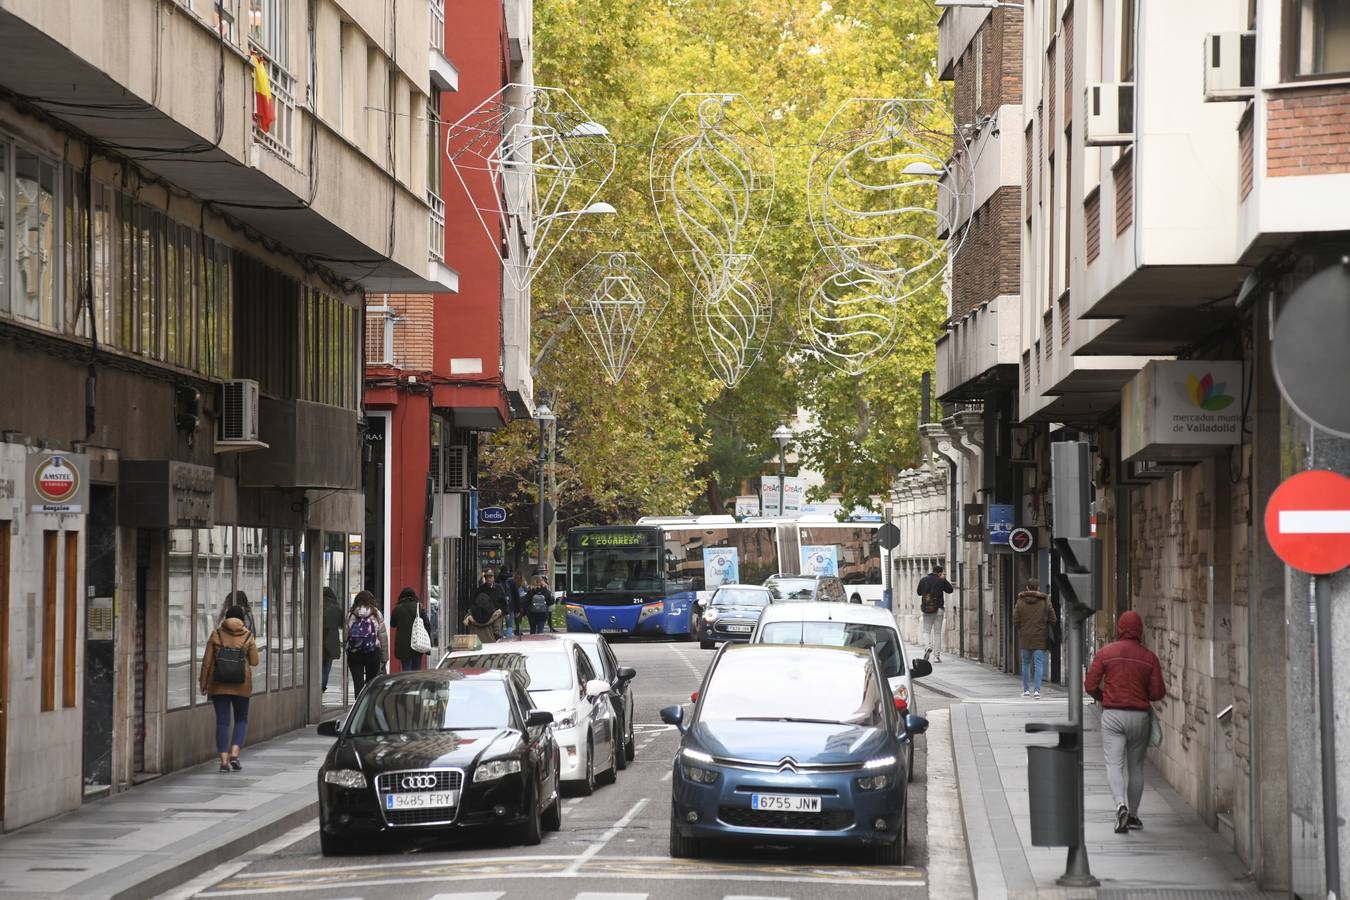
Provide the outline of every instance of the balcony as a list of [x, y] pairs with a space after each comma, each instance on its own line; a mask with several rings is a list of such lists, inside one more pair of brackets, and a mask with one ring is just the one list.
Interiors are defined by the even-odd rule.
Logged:
[[444, 263], [445, 227], [445, 205], [443, 200], [435, 191], [427, 190], [427, 201], [430, 208], [429, 217], [429, 258], [434, 261]]
[[269, 80], [272, 94], [275, 118], [268, 130], [263, 131], [255, 109], [253, 123], [253, 140], [290, 164], [294, 162], [295, 136], [295, 78], [283, 67], [273, 59], [257, 44], [250, 42], [250, 51], [262, 61]]
[[1016, 295], [1005, 295], [996, 298], [948, 325], [948, 331], [937, 341], [936, 390], [939, 400], [945, 403], [979, 400], [992, 391], [1015, 388], [1017, 375], [1018, 318], [1020, 298]]
[[432, 84], [441, 90], [458, 91], [458, 71], [445, 55], [445, 0], [428, 0], [429, 16], [429, 66]]

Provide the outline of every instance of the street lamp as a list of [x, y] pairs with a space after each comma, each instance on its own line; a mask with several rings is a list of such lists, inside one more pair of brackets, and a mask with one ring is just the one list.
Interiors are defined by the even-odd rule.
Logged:
[[793, 438], [793, 434], [784, 422], [780, 424], [772, 435], [779, 448], [779, 484], [780, 488], [779, 501], [779, 515], [784, 516], [786, 512], [785, 505], [785, 489], [786, 467], [785, 454], [786, 448]]
[[939, 169], [927, 162], [919, 161], [906, 165], [902, 170], [903, 175], [921, 176], [930, 177], [939, 177], [945, 174], [945, 169]]
[[556, 417], [545, 402], [535, 408], [535, 418], [539, 424], [539, 450], [538, 454], [539, 474], [538, 519], [538, 561], [537, 573], [548, 577], [545, 549], [546, 537], [546, 522], [545, 518], [546, 498], [546, 464], [547, 460], [546, 447], [546, 431], [549, 423], [556, 421]]

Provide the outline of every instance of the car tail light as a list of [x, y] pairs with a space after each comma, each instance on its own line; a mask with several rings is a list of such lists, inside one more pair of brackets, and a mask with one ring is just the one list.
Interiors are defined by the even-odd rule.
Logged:
[[894, 706], [897, 712], [904, 713], [907, 711], [907, 702], [905, 697], [898, 695], [894, 697]]
[[699, 693], [696, 689], [696, 691], [691, 692], [690, 697], [691, 702], [698, 702]]

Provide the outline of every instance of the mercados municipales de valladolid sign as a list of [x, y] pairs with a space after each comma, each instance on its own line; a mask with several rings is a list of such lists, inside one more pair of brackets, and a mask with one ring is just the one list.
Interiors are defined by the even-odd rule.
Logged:
[[1188, 360], [1184, 361], [1150, 361], [1122, 390], [1122, 456], [1125, 460], [1174, 459], [1201, 456], [1241, 442], [1242, 420], [1243, 366], [1239, 361]]

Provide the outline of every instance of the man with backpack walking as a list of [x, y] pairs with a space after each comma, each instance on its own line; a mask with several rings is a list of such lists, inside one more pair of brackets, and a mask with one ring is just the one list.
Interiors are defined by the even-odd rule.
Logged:
[[367, 682], [379, 674], [388, 659], [389, 652], [387, 627], [377, 607], [374, 595], [369, 591], [364, 590], [357, 594], [347, 619], [347, 663], [352, 676], [353, 699], [358, 696]]
[[943, 640], [943, 623], [945, 604], [945, 595], [953, 592], [954, 588], [944, 575], [944, 567], [939, 563], [933, 566], [932, 571], [920, 580], [916, 592], [920, 598], [920, 610], [922, 614], [922, 630], [921, 641], [926, 647], [925, 658], [931, 653], [933, 662], [941, 662], [941, 656]]
[[554, 599], [542, 575], [534, 575], [523, 603], [532, 635], [542, 633], [549, 618]]

